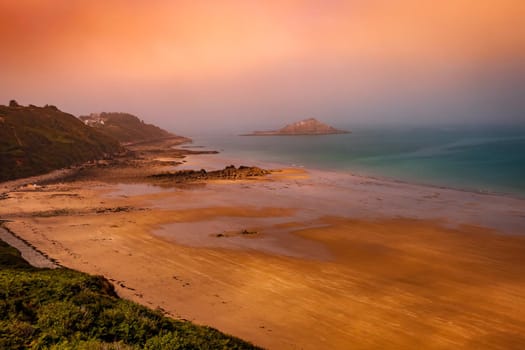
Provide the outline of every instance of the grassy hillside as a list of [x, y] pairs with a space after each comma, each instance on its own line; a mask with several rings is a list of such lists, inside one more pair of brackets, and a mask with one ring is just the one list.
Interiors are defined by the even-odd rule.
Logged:
[[84, 122], [92, 126], [103, 133], [118, 140], [123, 143], [136, 142], [177, 136], [154, 125], [145, 123], [135, 116], [127, 113], [102, 113], [98, 114], [92, 114], [89, 116], [84, 116], [78, 117]]
[[72, 115], [63, 112], [52, 106], [39, 107], [33, 106], [20, 106], [13, 101], [9, 106], [0, 105], [0, 181], [35, 175], [71, 165], [102, 157], [106, 154], [113, 153], [121, 149], [117, 141], [85, 125]]
[[102, 277], [89, 275], [66, 269], [37, 269], [32, 267], [22, 258], [17, 250], [0, 241], [0, 349], [147, 349], [257, 349], [253, 345], [208, 327], [194, 325], [190, 322], [178, 321], [164, 317], [161, 313], [151, 310], [129, 301], [118, 298], [111, 284]]

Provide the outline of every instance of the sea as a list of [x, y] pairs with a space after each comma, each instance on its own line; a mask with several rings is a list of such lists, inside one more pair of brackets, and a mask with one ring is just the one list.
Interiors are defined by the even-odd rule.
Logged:
[[437, 127], [421, 126], [394, 126], [384, 127], [376, 126], [346, 127], [353, 132], [346, 134], [315, 136], [240, 136], [234, 133], [218, 132], [212, 135], [193, 136], [194, 145], [217, 150], [226, 158], [245, 159], [250, 162], [273, 163], [315, 169], [347, 172], [360, 175], [384, 178], [400, 181], [479, 192], [504, 194], [525, 198], [525, 126], [484, 125], [475, 127], [469, 126], [441, 126]]

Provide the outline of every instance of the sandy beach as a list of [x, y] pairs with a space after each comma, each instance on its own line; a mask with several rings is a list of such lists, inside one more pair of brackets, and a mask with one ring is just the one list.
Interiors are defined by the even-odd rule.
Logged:
[[[356, 176], [351, 174], [289, 168], [255, 179], [210, 181], [183, 186], [156, 186], [151, 182], [139, 180], [140, 169], [129, 169], [134, 175], [121, 182], [115, 176], [128, 170], [101, 169], [96, 177], [83, 176], [68, 182], [51, 182], [42, 186], [12, 188], [0, 203], [0, 218], [8, 221], [4, 225], [63, 266], [106, 277], [114, 283], [120, 295], [150, 307], [163, 309], [170, 316], [208, 325], [270, 349], [401, 349], [414, 348], [439, 349], [523, 349], [525, 345], [525, 200], [511, 197], [459, 191]], [[238, 160], [224, 159], [220, 155], [189, 155], [179, 168], [218, 169]], [[154, 156], [157, 169], [174, 169], [177, 157]]]

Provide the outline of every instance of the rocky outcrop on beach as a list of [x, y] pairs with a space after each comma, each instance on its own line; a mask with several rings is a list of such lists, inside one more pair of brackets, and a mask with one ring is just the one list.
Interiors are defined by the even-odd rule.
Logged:
[[255, 167], [241, 166], [237, 169], [234, 165], [230, 165], [221, 170], [207, 171], [205, 169], [197, 170], [182, 170], [174, 172], [169, 172], [152, 175], [148, 178], [158, 180], [168, 180], [177, 183], [181, 183], [197, 181], [212, 180], [238, 180], [263, 176], [271, 173], [271, 171]]
[[283, 136], [306, 135], [318, 135], [339, 134], [343, 134], [350, 133], [349, 131], [341, 130], [320, 122], [314, 118], [311, 118], [287, 125], [279, 130], [271, 131], [255, 131], [250, 134], [241, 135], [244, 136]]

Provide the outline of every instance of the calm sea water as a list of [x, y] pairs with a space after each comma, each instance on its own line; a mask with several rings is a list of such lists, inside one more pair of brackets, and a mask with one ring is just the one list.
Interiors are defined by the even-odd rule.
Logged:
[[296, 136], [290, 137], [280, 136], [252, 137], [222, 134], [212, 136], [194, 137], [195, 144], [220, 150], [225, 156], [267, 162], [298, 165], [312, 168], [345, 171], [366, 175], [384, 177], [405, 181], [477, 191], [508, 193], [522, 197], [525, 196], [525, 127], [516, 127], [489, 126], [476, 128], [456, 127], [381, 128], [373, 127], [351, 128], [352, 134], [317, 136]]

